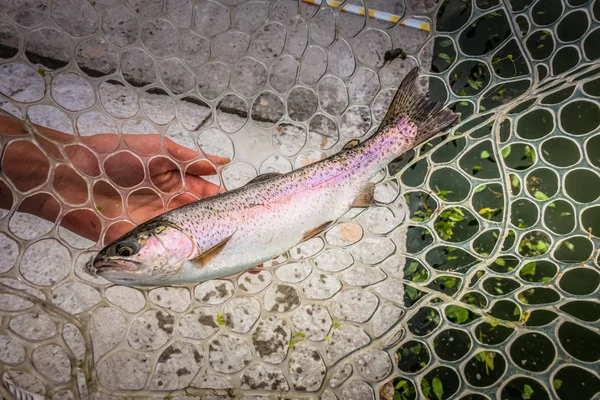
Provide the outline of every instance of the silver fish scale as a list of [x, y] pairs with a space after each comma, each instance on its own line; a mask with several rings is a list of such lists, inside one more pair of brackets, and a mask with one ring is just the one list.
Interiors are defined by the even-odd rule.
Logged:
[[[261, 182], [221, 195], [213, 200], [179, 209], [163, 217], [176, 224], [192, 235], [198, 244], [200, 253], [231, 237], [227, 245], [203, 270], [209, 276], [227, 272], [234, 273], [279, 255], [302, 241], [302, 236], [312, 228], [323, 224], [344, 213], [357, 194], [361, 185], [360, 177], [351, 184], [352, 173], [318, 190], [313, 189], [309, 186], [326, 166], [315, 168], [308, 168], [300, 174], [278, 178], [269, 181]], [[363, 178], [363, 186], [367, 181]]]
[[[10, 377], [2, 390], [22, 398], [81, 399], [274, 399], [447, 399], [596, 398], [600, 390], [598, 289], [600, 196], [598, 54], [600, 10], [598, 0], [582, 1], [360, 1], [343, 3], [399, 15], [408, 25], [414, 16], [430, 22], [430, 31], [343, 11], [331, 1], [316, 7], [303, 1], [79, 0], [0, 0], [0, 108], [13, 117], [74, 135], [69, 143], [44, 143], [24, 134], [32, 152], [49, 161], [34, 188], [23, 187], [2, 163], [0, 194], [12, 193], [8, 209], [0, 209], [0, 369]], [[188, 286], [142, 289], [116, 286], [86, 272], [85, 264], [102, 245], [105, 232], [139, 223], [129, 201], [131, 193], [144, 194], [165, 210], [190, 188], [185, 180], [172, 189], [152, 180], [153, 160], [159, 157], [187, 166], [211, 155], [231, 159], [207, 179], [228, 191], [240, 187], [261, 173], [292, 171], [338, 152], [348, 140], [368, 138], [380, 123], [400, 81], [415, 64], [432, 73], [421, 83], [463, 114], [463, 122], [446, 135], [397, 160], [374, 177], [376, 206], [348, 211], [330, 230], [266, 264], [260, 274], [243, 273]], [[100, 226], [95, 241], [78, 237], [62, 227], [62, 218], [75, 211]], [[57, 205], [60, 214], [51, 222], [18, 211], [25, 199]], [[85, 198], [73, 199], [52, 181], [58, 167], [71, 169]], [[114, 157], [123, 151], [132, 159], [127, 179], [114, 175]], [[167, 138], [193, 151], [189, 157], [152, 144], [155, 137]], [[110, 131], [120, 138], [100, 152], [91, 137]], [[86, 151], [95, 168], [70, 162], [74, 146]], [[120, 207], [106, 208], [100, 193], [121, 199]], [[0, 133], [3, 157], [15, 138]], [[130, 134], [146, 134], [147, 148], [139, 147]], [[399, 47], [398, 58], [386, 61], [386, 52]]]
[[227, 239], [227, 244], [207, 265], [197, 269], [197, 280], [205, 280], [242, 271], [284, 253], [292, 247], [302, 242], [304, 237], [313, 229], [331, 223], [347, 212], [362, 190], [367, 190], [367, 183], [380, 169], [399, 154], [405, 153], [416, 131], [416, 127], [407, 121], [397, 121], [395, 125], [382, 129], [378, 136], [349, 150], [345, 150], [330, 158], [305, 167], [286, 175], [272, 177], [191, 205], [180, 208], [158, 217], [176, 224], [192, 237], [198, 245], [197, 254], [201, 254]]

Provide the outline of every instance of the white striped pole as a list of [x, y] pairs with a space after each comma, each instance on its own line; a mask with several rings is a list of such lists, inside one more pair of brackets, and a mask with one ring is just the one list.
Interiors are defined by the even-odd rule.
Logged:
[[[372, 9], [368, 9], [368, 15], [369, 17], [388, 22], [396, 23], [400, 20], [400, 16], [386, 12]], [[403, 26], [414, 28], [426, 31], [430, 31], [431, 28], [429, 23], [416, 18], [408, 18], [399, 23]], [[365, 8], [351, 4], [347, 4], [342, 9], [342, 11], [357, 15], [364, 16], [366, 12]], [[302, 0], [302, 2], [315, 5], [321, 5], [323, 0]], [[342, 4], [342, 1], [331, 0], [327, 0], [328, 4], [336, 7]]]

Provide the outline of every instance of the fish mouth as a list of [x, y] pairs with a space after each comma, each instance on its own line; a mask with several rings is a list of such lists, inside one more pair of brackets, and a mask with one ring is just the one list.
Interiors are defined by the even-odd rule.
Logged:
[[139, 270], [137, 263], [129, 261], [121, 260], [114, 260], [110, 261], [106, 261], [94, 264], [93, 266], [96, 274], [100, 274], [104, 272], [134, 272]]

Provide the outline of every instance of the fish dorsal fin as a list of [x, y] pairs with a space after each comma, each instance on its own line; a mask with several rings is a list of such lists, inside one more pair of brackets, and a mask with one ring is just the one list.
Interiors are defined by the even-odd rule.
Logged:
[[301, 242], [303, 242], [316, 236], [325, 230], [333, 224], [333, 221], [329, 221], [315, 228], [309, 230], [303, 233], [302, 239]]
[[343, 150], [346, 150], [351, 149], [357, 146], [361, 142], [357, 139], [352, 139], [344, 145]]
[[226, 238], [212, 247], [202, 253], [197, 257], [188, 261], [193, 265], [198, 268], [203, 268], [223, 250], [228, 242], [229, 242], [233, 235]]
[[247, 183], [250, 184], [251, 184], [263, 181], [283, 174], [276, 172], [271, 172], [269, 173], [262, 174], [254, 178]]
[[356, 197], [351, 205], [351, 207], [361, 208], [368, 207], [372, 205], [374, 201], [374, 197], [375, 183], [370, 182], [365, 186], [363, 187]]

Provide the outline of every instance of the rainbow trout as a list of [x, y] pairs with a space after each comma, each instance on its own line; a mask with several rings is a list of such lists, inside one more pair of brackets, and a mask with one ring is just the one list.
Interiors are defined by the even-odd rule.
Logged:
[[362, 143], [351, 141], [337, 154], [286, 174], [264, 174], [240, 188], [195, 202], [167, 212], [140, 225], [100, 251], [89, 267], [91, 271], [116, 284], [132, 286], [160, 286], [205, 281], [250, 269], [287, 251], [291, 248], [323, 232], [352, 207], [367, 207], [373, 203], [374, 184], [369, 181], [391, 161], [455, 123], [459, 115], [430, 100], [418, 87], [418, 66], [408, 74], [401, 84], [377, 132]]

